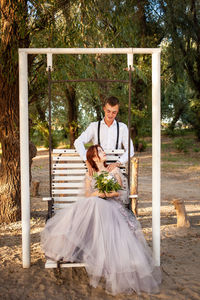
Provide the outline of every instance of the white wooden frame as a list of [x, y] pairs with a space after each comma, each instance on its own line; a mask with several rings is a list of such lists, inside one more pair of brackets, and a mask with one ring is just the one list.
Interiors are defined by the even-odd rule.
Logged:
[[26, 48], [21, 48], [19, 51], [19, 80], [20, 132], [20, 150], [21, 172], [21, 198], [22, 220], [22, 256], [23, 268], [30, 268], [30, 198], [29, 175], [29, 157], [28, 106], [28, 54], [46, 54], [48, 62], [47, 67], [52, 67], [52, 55], [59, 54], [127, 54], [128, 67], [132, 66], [133, 59], [131, 59], [134, 54], [152, 54], [152, 228], [153, 250], [153, 254], [157, 265], [160, 266], [160, 55], [161, 51], [160, 48]]

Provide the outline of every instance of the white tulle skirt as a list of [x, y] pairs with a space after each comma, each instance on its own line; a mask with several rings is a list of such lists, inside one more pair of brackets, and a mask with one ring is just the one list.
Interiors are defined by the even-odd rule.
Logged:
[[96, 287], [103, 276], [105, 280], [105, 289], [114, 295], [118, 293], [144, 292], [155, 293], [159, 291], [159, 285], [161, 281], [160, 270], [155, 267], [150, 250], [145, 240], [138, 221], [135, 219], [134, 215], [121, 204], [113, 200], [107, 200], [96, 197], [88, 197], [74, 203], [68, 208], [61, 210], [52, 218], [47, 223], [41, 235], [41, 243], [46, 256], [57, 261], [61, 259], [72, 262], [82, 262], [86, 263], [86, 269], [90, 279], [90, 285]]

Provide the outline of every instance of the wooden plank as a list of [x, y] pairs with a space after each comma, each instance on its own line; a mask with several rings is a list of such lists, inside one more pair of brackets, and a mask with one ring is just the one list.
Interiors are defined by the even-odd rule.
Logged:
[[53, 195], [58, 194], [77, 194], [81, 191], [80, 190], [76, 188], [77, 189], [60, 189], [52, 190], [52, 193]]
[[72, 204], [77, 201], [70, 201], [72, 202], [64, 203], [54, 203], [54, 208], [58, 210], [60, 209], [67, 208], [68, 206], [68, 209], [71, 205]]
[[49, 259], [47, 259], [45, 264], [45, 268], [57, 268], [57, 262]]
[[52, 180], [55, 182], [56, 181], [63, 181], [61, 180], [68, 181], [83, 181], [85, 178], [86, 177], [78, 174], [75, 176], [53, 176]]
[[52, 183], [52, 187], [54, 188], [61, 187], [68, 188], [72, 188], [76, 187], [77, 188], [83, 188], [84, 184], [84, 182], [63, 182], [59, 183], [55, 182], [57, 183]]
[[110, 153], [115, 154], [123, 154], [124, 153], [124, 149], [116, 149], [114, 150], [105, 150], [105, 153], [108, 154]]
[[120, 160], [120, 158], [119, 154], [118, 156], [109, 155], [111, 156], [107, 155], [106, 158], [107, 156], [107, 161], [113, 161], [111, 162], [115, 161], [116, 162], [119, 158]]
[[45, 201], [51, 201], [52, 199], [52, 197], [43, 197], [42, 200]]
[[62, 268], [78, 267], [84, 267], [87, 265], [83, 263], [61, 263], [60, 266]]
[[86, 170], [86, 164], [82, 163], [83, 164], [79, 163], [71, 163], [65, 164], [60, 163], [56, 164], [53, 164], [53, 168], [55, 169], [64, 168], [68, 169], [73, 168], [73, 169], [78, 168], [80, 169], [81, 167], [82, 169], [85, 168]]
[[[76, 161], [83, 162], [83, 160], [78, 156], [53, 156], [53, 161]], [[107, 155], [107, 160], [110, 161], [115, 161], [119, 159], [120, 159], [120, 155], [114, 156], [116, 155]]]
[[65, 169], [69, 168], [67, 169], [72, 168], [86, 168], [86, 164], [82, 163], [77, 163], [75, 164], [71, 163], [65, 164], [59, 163], [57, 164], [53, 164], [53, 168], [67, 168]]
[[83, 162], [83, 160], [78, 156], [53, 156], [53, 161], [78, 161]]
[[54, 201], [57, 202], [74, 202], [84, 198], [84, 196], [71, 196], [65, 197], [59, 196], [61, 197], [53, 197]]
[[53, 153], [59, 153], [57, 154], [65, 153], [70, 154], [75, 153], [73, 154], [78, 154], [76, 150], [74, 149], [53, 149]]
[[[60, 154], [66, 153], [67, 154], [75, 154], [79, 155], [75, 149], [53, 149], [53, 153]], [[124, 149], [116, 149], [114, 150], [105, 150], [105, 152], [106, 154], [111, 153], [118, 154], [122, 154], [124, 153]]]
[[127, 174], [126, 169], [125, 168], [121, 169], [120, 167], [120, 169], [122, 173], [123, 174]]
[[52, 173], [55, 174], [61, 174], [65, 175], [64, 174], [66, 175], [71, 174], [69, 175], [74, 174], [80, 175], [81, 174], [85, 174], [87, 170], [86, 171], [86, 167], [85, 169], [76, 169], [70, 170], [66, 169], [62, 170], [52, 170]]

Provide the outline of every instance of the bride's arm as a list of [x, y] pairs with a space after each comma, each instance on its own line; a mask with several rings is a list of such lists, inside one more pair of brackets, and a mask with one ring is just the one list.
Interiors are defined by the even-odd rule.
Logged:
[[119, 170], [117, 167], [117, 172], [114, 173], [114, 175], [116, 179], [122, 188], [123, 185], [122, 180], [122, 179], [119, 172]]
[[88, 197], [94, 196], [98, 197], [105, 198], [105, 194], [103, 193], [98, 192], [100, 191], [94, 190], [93, 191], [92, 184], [92, 178], [88, 175], [90, 174], [86, 173], [85, 186], [85, 196]]

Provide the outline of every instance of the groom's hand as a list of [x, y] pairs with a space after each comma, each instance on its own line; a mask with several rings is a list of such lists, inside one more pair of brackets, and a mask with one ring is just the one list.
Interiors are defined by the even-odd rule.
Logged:
[[86, 168], [87, 166], [89, 176], [91, 176], [92, 178], [94, 171], [89, 162], [86, 160]]

